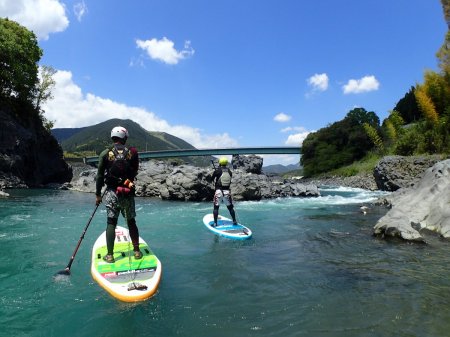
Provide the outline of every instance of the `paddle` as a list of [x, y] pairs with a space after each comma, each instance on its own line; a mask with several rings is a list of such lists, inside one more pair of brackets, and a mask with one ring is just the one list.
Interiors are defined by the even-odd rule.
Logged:
[[[58, 275], [70, 275], [70, 269], [78, 250], [90, 224], [99, 206], [97, 203], [84, 229], [75, 249], [66, 268], [56, 273], [55, 276]], [[102, 199], [106, 191], [106, 188], [102, 195]]]

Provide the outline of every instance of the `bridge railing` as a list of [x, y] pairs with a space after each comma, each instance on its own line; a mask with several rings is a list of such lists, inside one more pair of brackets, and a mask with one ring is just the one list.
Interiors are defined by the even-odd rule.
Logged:
[[[229, 148], [207, 149], [181, 149], [175, 150], [153, 151], [147, 151], [139, 152], [139, 158], [142, 160], [146, 160], [160, 158], [180, 157], [191, 156], [205, 156], [228, 155], [239, 155], [252, 154], [256, 155], [269, 154], [294, 154], [301, 155], [301, 147], [242, 147], [240, 148]], [[98, 157], [84, 157], [84, 163], [95, 166], [98, 162]]]

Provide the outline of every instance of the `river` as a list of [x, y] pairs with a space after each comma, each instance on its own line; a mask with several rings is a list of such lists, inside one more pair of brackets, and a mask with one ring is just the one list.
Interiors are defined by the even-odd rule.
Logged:
[[[54, 277], [55, 273], [65, 268], [94, 208], [94, 195], [80, 192], [47, 190], [7, 190], [11, 197], [0, 199], [0, 336], [122, 336], [266, 336], [296, 337], [301, 336], [359, 336], [448, 336], [450, 329], [450, 243], [432, 235], [427, 236], [428, 244], [415, 244], [377, 238], [372, 235], [373, 225], [387, 211], [384, 207], [371, 206], [366, 215], [359, 209], [362, 204], [370, 205], [381, 193], [349, 188], [325, 188], [320, 198], [291, 198], [235, 203], [238, 219], [253, 230], [252, 240], [238, 241], [216, 237], [202, 225], [203, 215], [212, 211], [211, 202], [177, 202], [146, 198], [136, 198], [137, 220], [141, 236], [148, 242], [163, 264], [163, 275], [157, 294], [149, 300], [134, 304], [124, 303], [112, 298], [90, 276], [90, 253], [95, 239], [105, 229], [106, 213], [103, 204], [99, 207], [81, 244], [68, 277]], [[222, 206], [219, 213], [228, 216], [227, 208]], [[125, 225], [121, 218], [118, 225]]]

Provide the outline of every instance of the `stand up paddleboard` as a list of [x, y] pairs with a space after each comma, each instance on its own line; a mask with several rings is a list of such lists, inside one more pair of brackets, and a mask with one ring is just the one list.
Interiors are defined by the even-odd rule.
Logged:
[[203, 217], [203, 222], [206, 227], [211, 231], [216, 234], [227, 238], [239, 240], [243, 240], [250, 239], [252, 234], [251, 230], [247, 227], [243, 225], [238, 223], [239, 224], [234, 225], [231, 219], [225, 217], [220, 215], [218, 217], [217, 226], [213, 228], [214, 221], [213, 214], [208, 214]]
[[106, 238], [106, 232], [103, 232], [98, 238], [94, 244], [92, 254], [91, 273], [95, 281], [109, 293], [114, 297], [125, 302], [135, 302], [144, 300], [154, 295], [157, 290], [161, 277], [162, 267], [161, 263], [151, 250], [147, 243], [140, 236], [139, 241], [140, 249], [143, 255], [142, 259], [135, 259], [132, 245], [128, 229], [117, 225], [115, 232], [114, 257], [115, 263], [108, 263], [103, 260], [103, 256], [107, 255]]

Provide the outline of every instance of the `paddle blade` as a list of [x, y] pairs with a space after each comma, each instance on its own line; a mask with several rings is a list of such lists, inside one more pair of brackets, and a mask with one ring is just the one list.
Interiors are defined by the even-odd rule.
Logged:
[[70, 276], [70, 270], [71, 269], [67, 268], [66, 269], [59, 271], [54, 275], [56, 276], [61, 275]]

